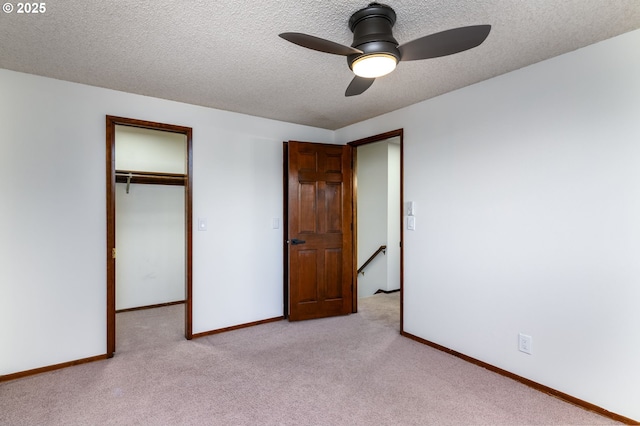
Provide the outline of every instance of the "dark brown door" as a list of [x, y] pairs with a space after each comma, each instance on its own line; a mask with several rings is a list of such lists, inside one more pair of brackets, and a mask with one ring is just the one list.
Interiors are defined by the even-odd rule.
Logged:
[[287, 168], [288, 173], [287, 228], [289, 296], [288, 316], [291, 321], [349, 314], [352, 309], [353, 288], [352, 191], [352, 150], [350, 146], [318, 144], [292, 141], [288, 143]]

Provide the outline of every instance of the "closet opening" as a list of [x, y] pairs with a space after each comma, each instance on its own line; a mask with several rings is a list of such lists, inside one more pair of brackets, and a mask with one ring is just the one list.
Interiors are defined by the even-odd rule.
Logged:
[[116, 313], [173, 305], [184, 304], [184, 335], [187, 340], [192, 338], [192, 134], [192, 128], [111, 116], [106, 116], [107, 202], [107, 356], [111, 358], [116, 350]]

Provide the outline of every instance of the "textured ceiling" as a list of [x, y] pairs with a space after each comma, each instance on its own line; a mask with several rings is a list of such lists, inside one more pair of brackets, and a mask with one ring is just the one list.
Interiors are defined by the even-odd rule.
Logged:
[[294, 45], [278, 37], [281, 32], [304, 32], [350, 46], [352, 39], [347, 23], [351, 14], [367, 5], [369, 1], [324, 0], [320, 1], [278, 0], [255, 1], [237, 0], [140, 0], [133, 2], [122, 0], [60, 0], [47, 2], [45, 14], [32, 15], [0, 12], [0, 67], [48, 77], [324, 128], [335, 129], [409, 105], [635, 29], [640, 28], [640, 0], [387, 0], [399, 16], [393, 34], [401, 44], [425, 35], [456, 27], [479, 24], [492, 24], [492, 30], [485, 42], [475, 49], [442, 58], [401, 63], [393, 73], [377, 80], [370, 89], [360, 96], [345, 98], [344, 91], [353, 76], [344, 57], [317, 52]]

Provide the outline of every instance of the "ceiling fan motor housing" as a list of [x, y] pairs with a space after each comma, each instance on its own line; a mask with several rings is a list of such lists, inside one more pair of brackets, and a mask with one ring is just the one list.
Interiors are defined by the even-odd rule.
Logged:
[[347, 56], [348, 64], [351, 70], [354, 62], [361, 57], [373, 54], [388, 54], [396, 57], [396, 62], [400, 60], [400, 52], [397, 47], [399, 43], [395, 39], [392, 34], [392, 28], [396, 21], [396, 13], [392, 8], [386, 5], [378, 3], [372, 3], [366, 7], [354, 13], [349, 20], [349, 28], [354, 34], [354, 39], [351, 46], [362, 51], [362, 54], [356, 54]]

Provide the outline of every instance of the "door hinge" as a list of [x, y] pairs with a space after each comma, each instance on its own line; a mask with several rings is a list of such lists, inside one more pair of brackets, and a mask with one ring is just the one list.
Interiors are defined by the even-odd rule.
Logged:
[[112, 253], [112, 259], [116, 259], [116, 248], [112, 248], [111, 255]]

